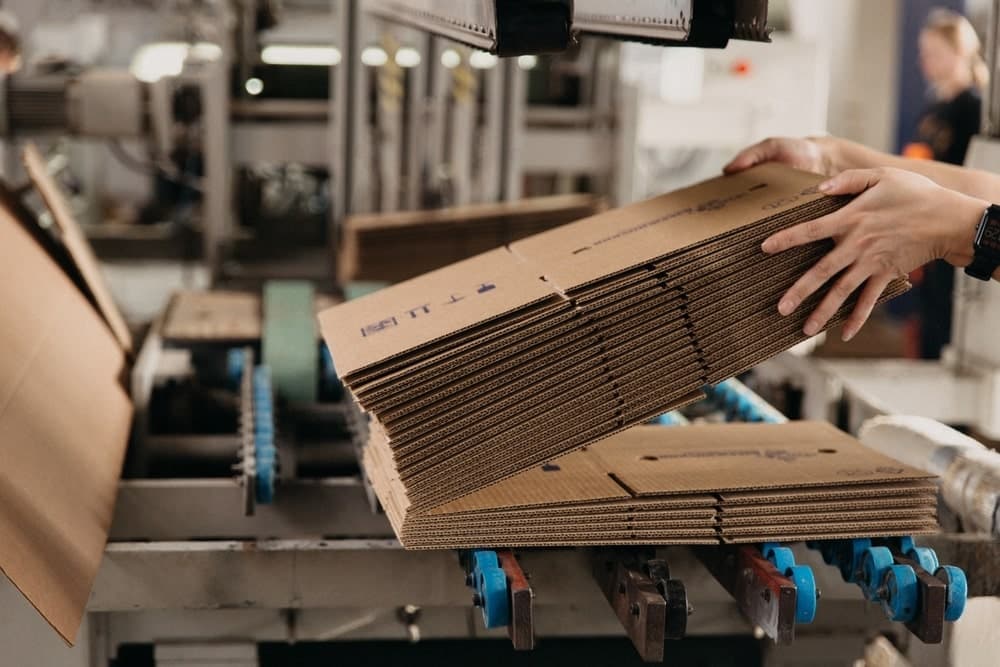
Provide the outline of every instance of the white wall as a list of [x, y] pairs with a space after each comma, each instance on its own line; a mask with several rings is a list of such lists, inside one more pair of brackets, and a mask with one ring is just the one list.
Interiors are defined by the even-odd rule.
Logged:
[[830, 64], [830, 92], [828, 122], [829, 132], [883, 150], [890, 150], [894, 147], [896, 126], [900, 31], [899, 18], [900, 0], [881, 0], [874, 2], [863, 0], [789, 0], [791, 27], [796, 37], [813, 40], [827, 50]]

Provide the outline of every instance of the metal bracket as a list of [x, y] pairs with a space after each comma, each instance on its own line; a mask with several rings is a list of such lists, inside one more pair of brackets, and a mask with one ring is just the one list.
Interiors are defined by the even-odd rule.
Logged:
[[655, 558], [644, 559], [641, 554], [608, 550], [602, 550], [595, 553], [593, 561], [593, 576], [644, 662], [663, 662], [666, 653], [665, 642], [682, 638], [686, 635], [687, 617], [693, 610], [688, 603], [685, 586], [679, 580], [671, 579], [666, 561]]
[[534, 595], [527, 578], [521, 568], [514, 553], [510, 550], [477, 550], [460, 552], [460, 561], [466, 573], [466, 584], [475, 590], [473, 604], [482, 609], [484, 623], [488, 629], [506, 626], [515, 651], [534, 650], [533, 601]]
[[733, 597], [743, 614], [777, 643], [790, 644], [795, 636], [797, 597], [798, 592], [795, 583], [789, 578], [780, 573], [773, 563], [766, 559], [757, 548], [745, 545], [732, 547], [703, 547], [696, 549], [696, 554], [708, 570]]

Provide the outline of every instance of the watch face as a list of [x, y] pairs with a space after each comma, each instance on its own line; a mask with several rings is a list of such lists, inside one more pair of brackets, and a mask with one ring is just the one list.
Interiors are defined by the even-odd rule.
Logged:
[[1000, 220], [990, 218], [986, 220], [981, 231], [978, 243], [982, 248], [991, 252], [1000, 254]]

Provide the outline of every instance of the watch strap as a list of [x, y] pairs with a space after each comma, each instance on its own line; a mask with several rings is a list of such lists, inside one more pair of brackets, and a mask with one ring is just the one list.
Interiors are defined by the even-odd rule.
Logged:
[[989, 281], [997, 268], [996, 261], [982, 254], [976, 253], [973, 258], [972, 263], [965, 268], [965, 273], [971, 277], [984, 281]]

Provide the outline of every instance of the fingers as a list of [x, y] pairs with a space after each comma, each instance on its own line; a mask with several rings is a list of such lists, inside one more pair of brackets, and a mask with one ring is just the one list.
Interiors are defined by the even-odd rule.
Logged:
[[871, 314], [879, 298], [893, 279], [892, 275], [883, 274], [869, 278], [851, 315], [845, 324], [842, 334], [842, 338], [844, 342], [850, 341], [867, 321]]
[[723, 169], [724, 174], [733, 174], [773, 159], [777, 156], [778, 150], [777, 142], [773, 139], [767, 139], [745, 149], [736, 155]]
[[787, 291], [779, 302], [778, 309], [781, 315], [786, 316], [795, 311], [801, 304], [805, 300], [841, 271], [853, 263], [857, 254], [841, 245], [835, 248], [798, 279], [794, 285]]
[[882, 172], [877, 169], [858, 169], [845, 171], [819, 185], [818, 189], [825, 194], [832, 195], [841, 195], [858, 194], [876, 185], [882, 176]]
[[870, 271], [855, 267], [850, 270], [834, 284], [808, 319], [802, 331], [808, 336], [813, 336], [819, 333], [847, 300], [870, 276]]
[[768, 254], [777, 253], [809, 243], [839, 235], [846, 228], [849, 206], [815, 220], [808, 221], [778, 232], [767, 238], [761, 245], [762, 251]]

